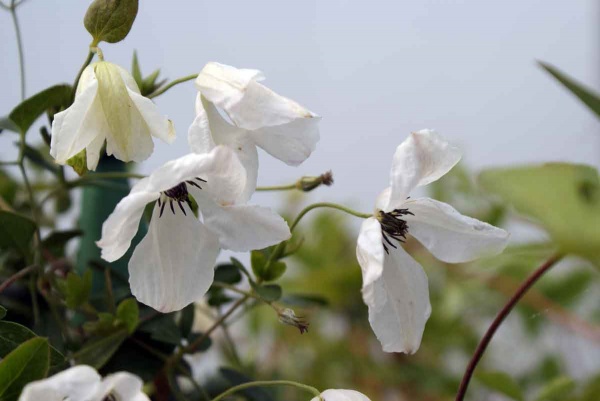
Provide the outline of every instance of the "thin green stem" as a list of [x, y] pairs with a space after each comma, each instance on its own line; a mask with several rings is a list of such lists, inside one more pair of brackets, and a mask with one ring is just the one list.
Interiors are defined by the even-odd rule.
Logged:
[[331, 208], [339, 210], [351, 215], [361, 218], [368, 218], [372, 216], [372, 213], [362, 213], [341, 205], [333, 203], [327, 202], [320, 202], [308, 206], [300, 212], [290, 227], [290, 231], [293, 231], [303, 217], [309, 212], [314, 209], [319, 208]]
[[90, 182], [103, 180], [106, 179], [119, 179], [128, 178], [141, 179], [146, 177], [146, 176], [139, 174], [124, 172], [108, 172], [106, 173], [96, 173], [85, 175], [75, 180], [66, 183], [67, 188], [72, 188], [80, 186], [85, 185]]
[[292, 381], [284, 380], [277, 380], [275, 381], [256, 381], [244, 383], [233, 387], [225, 391], [211, 400], [214, 401], [218, 401], [229, 395], [230, 395], [244, 389], [255, 387], [289, 386], [299, 388], [308, 392], [321, 399], [319, 390], [311, 386], [296, 382]]
[[90, 64], [94, 57], [95, 53], [90, 50], [87, 55], [86, 59], [78, 72], [73, 84], [71, 100], [74, 101], [77, 87], [80, 79], [86, 67]]
[[11, 0], [10, 12], [14, 26], [17, 43], [19, 60], [20, 71], [21, 87], [21, 100], [23, 101], [25, 98], [26, 87], [25, 80], [25, 73], [24, 56], [22, 39], [20, 27], [17, 16], [16, 11], [18, 4], [15, 4], [15, 0]]
[[174, 86], [194, 79], [199, 75], [196, 73], [174, 80], [173, 81], [147, 96], [149, 98], [153, 98], [158, 96], [162, 94]]
[[293, 184], [288, 185], [272, 186], [268, 186], [258, 187], [257, 186], [256, 191], [279, 191], [292, 190], [297, 189], [297, 187], [296, 183]]
[[213, 286], [229, 290], [245, 296], [251, 298], [253, 298], [266, 303], [270, 304], [270, 302], [264, 299], [258, 295], [248, 291], [242, 290], [236, 287], [222, 282], [216, 281], [212, 283]]

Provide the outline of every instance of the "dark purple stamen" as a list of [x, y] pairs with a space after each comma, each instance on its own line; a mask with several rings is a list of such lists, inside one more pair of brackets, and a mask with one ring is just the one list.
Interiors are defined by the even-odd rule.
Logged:
[[386, 212], [380, 211], [378, 217], [382, 230], [382, 236], [385, 242], [382, 241], [385, 252], [389, 255], [389, 249], [386, 243], [397, 250], [397, 245], [392, 242], [390, 238], [399, 242], [405, 242], [408, 231], [408, 226], [406, 221], [401, 217], [407, 215], [415, 215], [407, 209], [396, 209], [390, 212]]
[[[189, 184], [198, 188], [203, 189], [200, 185], [192, 180], [187, 180], [167, 190], [162, 192], [168, 198], [169, 205], [171, 210], [174, 215], [175, 213], [175, 209], [173, 203], [175, 201], [185, 216], [188, 216], [182, 203], [186, 202], [191, 210], [192, 206], [189, 196], [188, 189], [186, 184]], [[167, 200], [162, 200], [162, 202], [160, 197], [157, 202], [160, 209], [159, 217], [162, 217]], [[193, 178], [202, 183], [208, 182], [198, 177]]]

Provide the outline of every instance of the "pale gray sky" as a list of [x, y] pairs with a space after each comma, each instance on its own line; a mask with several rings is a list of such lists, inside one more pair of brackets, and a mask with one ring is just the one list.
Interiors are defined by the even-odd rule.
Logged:
[[[304, 174], [316, 174], [332, 168], [336, 179], [336, 187], [311, 195], [316, 199], [349, 200], [362, 210], [370, 210], [377, 193], [386, 186], [393, 150], [411, 130], [434, 128], [463, 149], [466, 162], [478, 169], [491, 166], [556, 160], [587, 163], [600, 168], [600, 122], [535, 65], [536, 58], [550, 62], [598, 89], [598, 6], [595, 0], [551, 1], [546, 0], [480, 1], [344, 1], [340, 0], [291, 2], [261, 1], [141, 1], [139, 14], [130, 35], [121, 44], [101, 46], [107, 60], [129, 67], [133, 50], [137, 48], [144, 74], [160, 66], [163, 76], [172, 79], [199, 71], [208, 60], [263, 70], [267, 78], [265, 84], [323, 116], [320, 142], [314, 155], [299, 168], [292, 168], [262, 153], [259, 185], [287, 183]], [[88, 1], [28, 0], [19, 11], [24, 36], [28, 96], [57, 82], [71, 82], [85, 57], [90, 38], [81, 23]], [[172, 146], [157, 141], [154, 155], [139, 168], [146, 173], [164, 162], [187, 153], [187, 128], [192, 120], [195, 89], [191, 83], [176, 87], [156, 100], [162, 111], [174, 120], [179, 137]], [[0, 114], [6, 114], [19, 100], [18, 64], [13, 28], [8, 13], [0, 13], [0, 52], [2, 59]], [[2, 134], [0, 138], [0, 157], [5, 161], [12, 153], [12, 137]], [[262, 193], [255, 201], [271, 203]]]

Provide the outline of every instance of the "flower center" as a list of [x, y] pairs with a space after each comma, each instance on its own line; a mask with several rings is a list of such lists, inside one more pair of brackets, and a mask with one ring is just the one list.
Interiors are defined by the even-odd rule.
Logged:
[[[194, 186], [202, 190], [202, 188], [195, 180], [201, 183], [206, 183], [207, 181], [197, 177], [192, 180], [188, 180], [177, 185], [167, 190], [162, 192], [158, 200], [158, 206], [160, 209], [159, 217], [162, 217], [165, 207], [168, 201], [172, 213], [175, 214], [175, 209], [173, 203], [176, 202], [184, 215], [187, 215], [182, 202], [186, 202], [190, 208], [192, 207], [186, 183], [187, 184]], [[163, 194], [165, 198], [163, 200]]]
[[405, 242], [406, 236], [408, 232], [408, 223], [401, 217], [407, 215], [415, 215], [407, 209], [394, 209], [393, 211], [389, 212], [378, 211], [376, 218], [380, 223], [382, 231], [382, 236], [385, 241], [382, 241], [385, 252], [389, 255], [389, 250], [388, 245], [396, 249], [397, 245], [392, 242], [393, 239], [399, 242]]

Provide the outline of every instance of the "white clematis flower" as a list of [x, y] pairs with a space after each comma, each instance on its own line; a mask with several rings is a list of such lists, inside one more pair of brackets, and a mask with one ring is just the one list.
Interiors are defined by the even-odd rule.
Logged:
[[[134, 186], [129, 195], [122, 199], [102, 226], [102, 238], [97, 243], [102, 250], [101, 257], [110, 262], [117, 260], [126, 253], [137, 230], [142, 215], [147, 204], [157, 200], [147, 234], [134, 251], [129, 263], [130, 284], [133, 295], [141, 302], [164, 313], [179, 310], [202, 297], [213, 283], [214, 265], [220, 248], [242, 251], [261, 249], [278, 243], [289, 238], [291, 234], [287, 223], [269, 208], [244, 204], [243, 195], [246, 179], [244, 170], [233, 150], [220, 145], [207, 154], [191, 154], [167, 163]], [[195, 217], [191, 209], [190, 194], [197, 203], [201, 220]]]
[[102, 147], [106, 140], [106, 153], [126, 162], [133, 161], [139, 162], [149, 158], [154, 148], [152, 136], [159, 138], [168, 143], [172, 143], [176, 137], [172, 122], [160, 114], [157, 107], [150, 99], [143, 97], [133, 77], [124, 69], [112, 63], [101, 61], [87, 66], [81, 76], [77, 87], [75, 101], [69, 108], [55, 115], [52, 127], [51, 149], [50, 153], [58, 164], [66, 164], [68, 159], [72, 158], [85, 149], [87, 156], [87, 168], [95, 171]]
[[371, 401], [368, 397], [358, 391], [345, 389], [329, 389], [322, 392], [319, 397], [315, 397], [310, 401]]
[[48, 378], [30, 383], [25, 386], [18, 401], [104, 401], [108, 399], [113, 399], [121, 401], [150, 401], [149, 397], [142, 391], [143, 382], [140, 378], [127, 372], [120, 372], [109, 375], [103, 379], [94, 368], [84, 365], [77, 365]]
[[383, 191], [377, 199], [374, 215], [363, 222], [357, 242], [357, 256], [363, 275], [363, 298], [368, 307], [370, 323], [385, 352], [413, 353], [418, 350], [426, 322], [431, 312], [427, 278], [422, 267], [399, 246], [409, 232], [419, 241], [439, 260], [449, 263], [460, 263], [500, 253], [506, 247], [509, 235], [506, 231], [469, 217], [463, 216], [447, 204], [428, 198], [407, 198], [414, 188], [434, 182], [448, 172], [462, 158], [459, 150], [449, 144], [433, 130], [423, 130], [412, 134], [397, 148], [393, 160], [390, 179], [391, 186]]
[[[206, 65], [198, 76], [195, 83], [199, 93], [196, 100], [196, 117], [189, 129], [188, 138], [192, 151], [198, 153], [208, 152], [217, 145], [225, 145], [235, 150], [247, 173], [247, 186], [244, 193], [247, 197], [254, 192], [256, 186], [258, 166], [257, 146], [289, 165], [296, 166], [303, 162], [314, 151], [319, 138], [318, 123], [321, 118], [294, 101], [277, 94], [260, 83], [265, 78], [259, 70], [239, 69], [218, 63], [212, 62]], [[232, 124], [222, 117], [216, 107], [220, 108], [227, 114]]]

